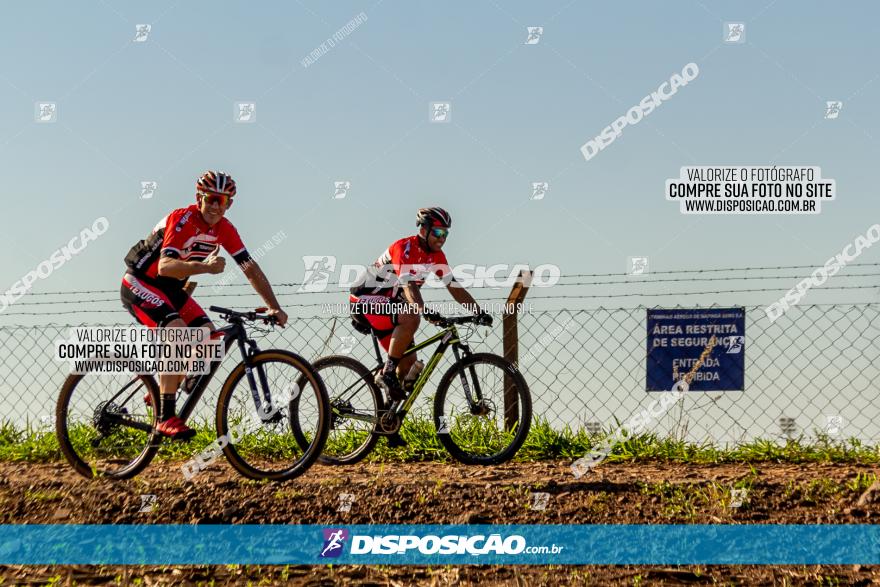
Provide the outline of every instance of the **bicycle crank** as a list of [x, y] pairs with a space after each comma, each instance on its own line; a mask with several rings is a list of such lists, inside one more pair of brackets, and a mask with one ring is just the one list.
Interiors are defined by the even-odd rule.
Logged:
[[383, 435], [392, 435], [398, 432], [402, 423], [402, 417], [399, 413], [389, 410], [383, 412], [376, 424], [374, 432]]

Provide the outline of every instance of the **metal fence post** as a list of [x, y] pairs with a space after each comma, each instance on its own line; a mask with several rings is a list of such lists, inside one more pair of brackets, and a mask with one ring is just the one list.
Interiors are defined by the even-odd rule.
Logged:
[[[522, 270], [517, 278], [508, 297], [502, 319], [503, 331], [503, 355], [506, 360], [518, 366], [518, 338], [517, 317], [519, 305], [523, 302], [531, 283], [532, 273], [527, 270]], [[513, 381], [510, 375], [505, 372], [504, 381], [505, 428], [511, 431], [518, 422], [518, 399]]]

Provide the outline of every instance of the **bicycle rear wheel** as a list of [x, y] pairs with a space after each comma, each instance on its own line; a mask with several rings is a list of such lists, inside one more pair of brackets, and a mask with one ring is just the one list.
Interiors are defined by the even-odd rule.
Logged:
[[[505, 462], [512, 458], [523, 444], [530, 428], [532, 413], [531, 395], [523, 377], [514, 365], [499, 356], [486, 353], [477, 353], [462, 359], [447, 371], [439, 384], [434, 403], [435, 423], [440, 441], [454, 458], [465, 464], [491, 465]], [[505, 414], [505, 388], [508, 381], [510, 385], [509, 393], [514, 400]]]
[[373, 450], [379, 438], [373, 431], [380, 410], [384, 404], [383, 396], [374, 382], [372, 373], [359, 361], [347, 356], [334, 355], [321, 358], [313, 363], [327, 387], [332, 412], [330, 432], [319, 462], [330, 465], [347, 465], [359, 462]]
[[[266, 350], [254, 354], [250, 359], [258, 397], [254, 399], [244, 362], [239, 363], [232, 371], [221, 389], [217, 407], [216, 420], [218, 438], [226, 441], [223, 451], [230, 464], [241, 474], [252, 479], [287, 480], [301, 475], [317, 460], [326, 441], [330, 422], [330, 407], [323, 381], [308, 361], [293, 353], [281, 350]], [[293, 435], [292, 430], [298, 430], [303, 437], [302, 443]]]
[[[157, 453], [161, 439], [155, 430], [157, 415], [151, 406], [159, 405], [159, 388], [154, 378], [148, 375], [133, 375], [88, 373], [79, 375], [69, 375], [62, 387], [56, 406], [56, 434], [62, 453], [75, 470], [86, 478], [101, 476], [117, 479], [131, 478], [144, 469]], [[143, 399], [148, 393], [150, 406]]]

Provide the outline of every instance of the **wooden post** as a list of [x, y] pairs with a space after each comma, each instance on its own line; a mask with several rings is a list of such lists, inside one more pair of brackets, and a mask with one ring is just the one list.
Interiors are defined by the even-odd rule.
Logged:
[[[518, 305], [522, 303], [526, 295], [532, 279], [532, 273], [527, 270], [522, 270], [508, 297], [502, 321], [503, 327], [503, 355], [506, 360], [518, 366], [518, 332], [517, 321]], [[505, 428], [510, 431], [516, 425], [518, 418], [518, 399], [513, 381], [509, 374], [505, 372], [504, 381]]]

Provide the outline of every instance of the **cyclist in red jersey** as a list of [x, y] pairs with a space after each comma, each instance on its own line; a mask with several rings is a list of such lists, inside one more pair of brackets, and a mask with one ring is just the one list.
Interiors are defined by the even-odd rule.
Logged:
[[421, 208], [417, 215], [418, 234], [395, 241], [352, 286], [350, 299], [353, 323], [361, 332], [371, 328], [388, 354], [386, 364], [376, 377], [376, 382], [394, 401], [402, 401], [407, 396], [400, 383], [401, 376], [407, 373], [416, 359], [416, 353], [403, 357], [403, 353], [412, 342], [420, 321], [420, 313], [430, 322], [437, 313], [426, 310], [420, 291], [426, 277], [432, 273], [443, 279], [449, 292], [457, 302], [474, 311], [479, 317], [479, 324], [491, 325], [493, 321], [491, 316], [481, 310], [472, 296], [455, 280], [442, 250], [451, 226], [451, 216], [440, 207]]
[[[208, 171], [197, 180], [196, 204], [174, 210], [159, 222], [148, 237], [134, 245], [125, 258], [128, 269], [122, 280], [121, 297], [123, 305], [139, 323], [149, 327], [214, 327], [202, 308], [193, 300], [184, 288], [187, 278], [203, 273], [220, 274], [225, 268], [225, 259], [217, 255], [221, 246], [231, 255], [268, 307], [268, 314], [276, 316], [281, 327], [287, 322], [287, 315], [280, 307], [268, 280], [257, 263], [249, 254], [234, 226], [224, 215], [232, 204], [236, 191], [236, 183], [226, 172]], [[175, 397], [183, 375], [159, 373], [160, 399], [158, 432], [175, 440], [190, 440], [196, 433], [176, 416]]]

